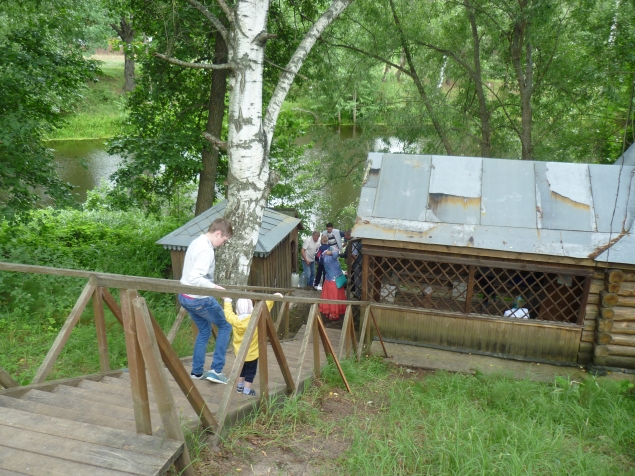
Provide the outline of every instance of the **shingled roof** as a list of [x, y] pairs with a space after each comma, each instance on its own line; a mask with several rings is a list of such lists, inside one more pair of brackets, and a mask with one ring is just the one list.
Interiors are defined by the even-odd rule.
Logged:
[[527, 161], [468, 157], [370, 153], [361, 193], [357, 219], [353, 231], [354, 237], [479, 248], [484, 249], [592, 259], [617, 263], [635, 264], [635, 166], [630, 165], [629, 154], [624, 154], [625, 164], [609, 165]]
[[[300, 223], [300, 219], [266, 208], [264, 212], [259, 237], [253, 256], [262, 258], [268, 256], [277, 245]], [[179, 250], [184, 251], [195, 238], [206, 231], [213, 220], [224, 216], [227, 201], [223, 200], [206, 211], [156, 242], [158, 244], [169, 250]]]

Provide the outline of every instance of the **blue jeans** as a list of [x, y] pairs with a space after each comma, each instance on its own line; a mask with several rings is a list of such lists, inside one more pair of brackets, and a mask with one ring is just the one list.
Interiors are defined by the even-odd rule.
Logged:
[[311, 262], [308, 266], [304, 260], [302, 260], [303, 272], [307, 277], [307, 286], [313, 286], [314, 277], [314, 268], [315, 262]]
[[218, 329], [218, 333], [214, 352], [211, 367], [216, 373], [222, 373], [225, 363], [225, 356], [229, 342], [232, 327], [225, 319], [223, 310], [215, 298], [211, 297], [196, 299], [186, 298], [179, 294], [178, 299], [182, 307], [187, 310], [192, 320], [198, 329], [198, 334], [194, 346], [192, 366], [192, 373], [198, 375], [203, 373], [208, 342], [212, 332], [212, 324], [216, 325]]

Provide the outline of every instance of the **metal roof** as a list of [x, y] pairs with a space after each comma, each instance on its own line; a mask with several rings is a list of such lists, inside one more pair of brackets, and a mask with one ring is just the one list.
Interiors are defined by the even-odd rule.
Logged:
[[[161, 245], [166, 249], [184, 251], [195, 238], [206, 232], [213, 220], [223, 217], [227, 201], [223, 200], [174, 231], [155, 242]], [[300, 223], [300, 219], [281, 213], [266, 207], [263, 216], [258, 241], [254, 253], [254, 257], [265, 257]]]
[[[593, 259], [616, 263], [635, 264], [635, 165], [605, 165], [527, 161], [469, 157], [370, 153], [361, 192], [357, 220], [352, 232], [355, 237], [480, 248], [485, 249]], [[627, 162], [629, 152], [635, 157], [635, 147], [624, 153]]]

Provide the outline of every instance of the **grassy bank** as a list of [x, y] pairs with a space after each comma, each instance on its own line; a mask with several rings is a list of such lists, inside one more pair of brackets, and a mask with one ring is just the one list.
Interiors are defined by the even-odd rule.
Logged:
[[514, 380], [500, 376], [435, 373], [388, 366], [378, 359], [366, 359], [361, 365], [348, 361], [343, 365], [354, 393], [346, 394], [333, 365], [323, 373], [323, 380], [299, 397], [291, 399], [269, 414], [260, 414], [231, 431], [219, 454], [210, 454], [205, 447], [192, 443], [192, 453], [197, 456], [197, 474], [254, 474], [459, 475], [485, 474], [524, 475], [607, 475], [632, 474], [635, 461], [635, 397], [627, 382], [600, 381], [590, 378], [582, 383], [558, 380], [551, 384]]
[[123, 73], [124, 69], [123, 56], [105, 55], [95, 58], [100, 61], [101, 74], [97, 75], [97, 82], [91, 82], [83, 100], [77, 105], [73, 111], [69, 111], [65, 118], [67, 122], [65, 126], [53, 132], [47, 139], [52, 140], [71, 140], [105, 138], [114, 136], [121, 126], [123, 119], [124, 96], [123, 91], [124, 78]]

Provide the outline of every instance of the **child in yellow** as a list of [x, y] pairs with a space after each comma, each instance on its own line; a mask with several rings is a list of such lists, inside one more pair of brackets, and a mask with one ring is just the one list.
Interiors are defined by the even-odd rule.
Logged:
[[[236, 313], [233, 311], [230, 298], [224, 298], [224, 312], [226, 320], [233, 326], [233, 344], [236, 355], [238, 353], [248, 326], [253, 308], [253, 304], [251, 300], [247, 299], [238, 299], [236, 303]], [[237, 393], [252, 396], [257, 395], [251, 387], [257, 371], [257, 366], [259, 353], [258, 346], [258, 335], [256, 330], [250, 345], [237, 385]], [[274, 301], [265, 301], [270, 312], [274, 304]], [[279, 293], [274, 293], [275, 296], [284, 297]]]

